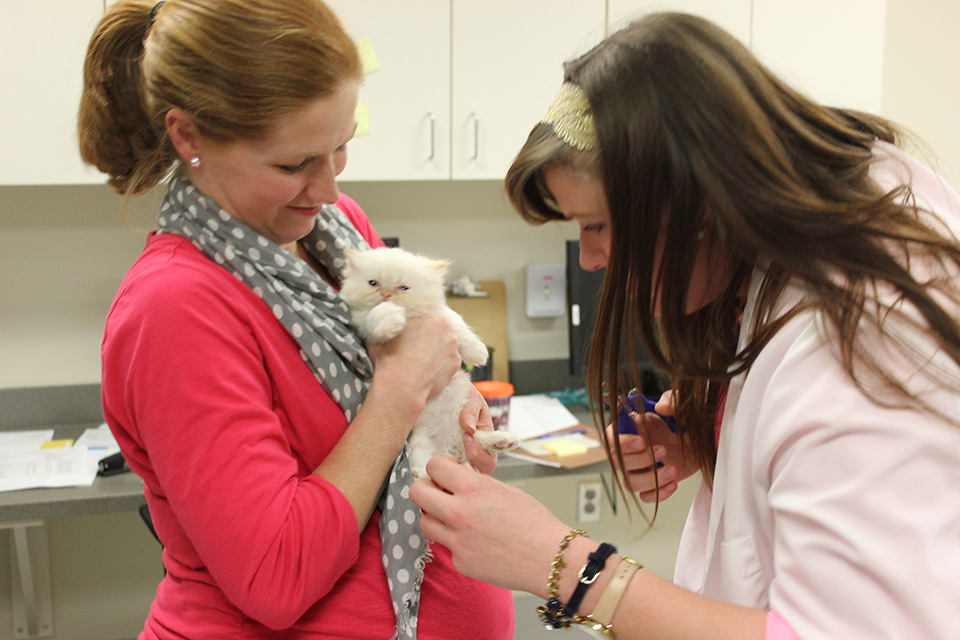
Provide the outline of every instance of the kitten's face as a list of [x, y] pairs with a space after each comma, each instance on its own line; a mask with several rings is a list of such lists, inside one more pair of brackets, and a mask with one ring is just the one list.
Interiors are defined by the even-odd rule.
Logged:
[[381, 303], [388, 301], [396, 303], [408, 311], [421, 312], [444, 303], [444, 277], [447, 263], [435, 261], [397, 248], [379, 248], [365, 252], [347, 251], [348, 269], [341, 290], [341, 296], [354, 310], [368, 310]]

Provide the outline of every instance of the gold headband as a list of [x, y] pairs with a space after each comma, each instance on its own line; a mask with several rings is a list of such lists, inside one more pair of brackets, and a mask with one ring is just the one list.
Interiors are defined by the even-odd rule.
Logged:
[[587, 151], [595, 149], [598, 144], [596, 132], [589, 102], [581, 87], [569, 82], [564, 82], [559, 90], [553, 102], [542, 120], [543, 123], [552, 125], [555, 132], [565, 143], [578, 149]]

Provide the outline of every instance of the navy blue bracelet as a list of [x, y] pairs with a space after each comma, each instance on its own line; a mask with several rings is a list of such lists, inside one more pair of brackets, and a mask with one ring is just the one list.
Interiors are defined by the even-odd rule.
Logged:
[[572, 619], [576, 616], [580, 605], [587, 591], [604, 567], [608, 557], [617, 552], [617, 548], [608, 543], [601, 543], [597, 550], [589, 554], [588, 561], [580, 571], [578, 577], [578, 583], [568, 602], [563, 608], [564, 617]]

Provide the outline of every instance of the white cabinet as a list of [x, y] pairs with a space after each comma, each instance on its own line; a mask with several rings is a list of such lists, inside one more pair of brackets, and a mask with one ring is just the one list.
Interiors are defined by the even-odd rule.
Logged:
[[562, 63], [601, 39], [604, 31], [605, 0], [419, 0], [401, 3], [384, 3], [378, 0], [331, 0], [331, 4], [355, 39], [369, 39], [380, 69], [366, 77], [360, 95], [369, 113], [370, 135], [356, 138], [349, 146], [349, 162], [340, 180], [501, 179], [529, 132], [545, 112], [562, 80]]
[[742, 42], [749, 45], [751, 34], [751, 11], [755, 0], [608, 0], [610, 31], [614, 31], [632, 20], [653, 12], [669, 11], [693, 14], [710, 20], [729, 32]]
[[534, 125], [543, 117], [562, 81], [562, 63], [584, 51], [604, 37], [605, 0], [453, 0], [452, 177], [456, 179], [502, 178]]
[[878, 113], [880, 109], [886, 8], [886, 0], [624, 0], [608, 0], [610, 29], [622, 26], [626, 20], [653, 11], [679, 11], [703, 16], [723, 27], [749, 47], [760, 60], [785, 81], [820, 103]]
[[371, 133], [355, 139], [348, 144], [348, 162], [340, 180], [413, 180], [450, 179], [450, 85], [451, 9], [450, 0], [406, 0], [402, 2], [384, 2], [380, 0], [333, 0], [328, 3], [340, 17], [351, 36], [358, 40], [369, 40], [380, 69], [365, 77], [359, 99], [366, 105]]
[[880, 112], [886, 8], [886, 0], [754, 0], [752, 49], [757, 56], [784, 80], [819, 102], [833, 106], [853, 108], [875, 113]]
[[[368, 110], [371, 133], [350, 143], [349, 161], [341, 180], [394, 180], [501, 179], [532, 126], [542, 117], [562, 79], [562, 62], [585, 51], [603, 37], [605, 28], [613, 29], [649, 11], [674, 10], [700, 14], [723, 26], [751, 48], [775, 72], [820, 102], [878, 112], [880, 107], [886, 0], [533, 0], [329, 0], [353, 37], [371, 42], [380, 69], [366, 77], [360, 95]], [[17, 3], [0, 22], [0, 185], [103, 183], [104, 176], [80, 162], [75, 130], [85, 50], [105, 0], [34, 0]]]
[[82, 67], [89, 38], [103, 11], [103, 0], [32, 0], [28, 2], [5, 2], [4, 16], [0, 23], [0, 185], [26, 185], [84, 183], [102, 183], [106, 178], [97, 171], [84, 166], [77, 151], [76, 118], [82, 83]]

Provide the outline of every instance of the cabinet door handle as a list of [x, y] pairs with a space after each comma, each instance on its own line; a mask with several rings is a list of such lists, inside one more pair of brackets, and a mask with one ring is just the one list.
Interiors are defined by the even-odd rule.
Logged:
[[474, 150], [472, 155], [471, 160], [477, 160], [479, 153], [479, 118], [478, 113], [474, 112], [469, 116], [473, 119], [474, 127]]
[[435, 140], [436, 116], [433, 112], [429, 112], [428, 117], [430, 121], [430, 152], [427, 161], [433, 161], [435, 157], [435, 151], [436, 147]]

